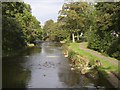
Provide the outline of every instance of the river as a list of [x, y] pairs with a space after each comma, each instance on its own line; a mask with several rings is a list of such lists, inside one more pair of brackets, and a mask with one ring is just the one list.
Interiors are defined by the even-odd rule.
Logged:
[[3, 76], [2, 84], [3, 88], [88, 88], [86, 89], [93, 88], [100, 88], [103, 90], [105, 90], [105, 88], [111, 87], [109, 83], [100, 75], [98, 76], [96, 80], [94, 80], [84, 75], [82, 75], [78, 72], [74, 70], [71, 70], [69, 63], [69, 59], [65, 58], [62, 52], [62, 46], [57, 43], [49, 42], [45, 42], [41, 44], [38, 45], [40, 46], [30, 48], [26, 50], [18, 56], [16, 57], [3, 58], [2, 61], [2, 78]]

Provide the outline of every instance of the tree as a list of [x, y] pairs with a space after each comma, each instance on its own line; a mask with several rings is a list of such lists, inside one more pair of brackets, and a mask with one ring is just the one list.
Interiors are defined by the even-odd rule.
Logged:
[[51, 19], [47, 21], [46, 21], [44, 26], [43, 29], [43, 33], [45, 38], [43, 39], [46, 39], [46, 37], [49, 37], [50, 41], [52, 36], [51, 34], [54, 32], [52, 32], [54, 28], [53, 29], [54, 23], [55, 22]]
[[[3, 45], [2, 43], [3, 51], [3, 55], [8, 55], [8, 54], [13, 52], [18, 51], [26, 47], [27, 45], [27, 43], [31, 43], [32, 42], [36, 39], [41, 38], [42, 30], [40, 24], [34, 16], [32, 16], [31, 11], [30, 5], [28, 4], [23, 3], [25, 2], [2, 2], [2, 18], [3, 16], [2, 20], [3, 24], [2, 22], [2, 32], [3, 38], [2, 36]], [[16, 44], [17, 42], [17, 46]]]
[[[19, 3], [14, 3], [16, 2], [11, 3], [7, 2], [2, 2], [2, 18], [3, 16], [2, 20], [3, 24], [2, 22], [2, 35], [3, 35], [2, 39], [3, 55], [9, 52], [9, 53], [14, 51], [17, 50], [21, 49], [26, 46], [25, 40], [24, 38], [24, 34], [23, 34], [21, 26], [17, 18], [15, 18], [15, 13], [22, 13], [22, 9], [23, 9], [22, 5]], [[17, 42], [17, 46], [16, 44]], [[20, 7], [17, 7], [18, 6]]]
[[[63, 27], [68, 30], [70, 35], [72, 35], [72, 41], [75, 42], [75, 35], [76, 33], [78, 38], [79, 36], [79, 34], [84, 33], [85, 26], [86, 24], [86, 20], [85, 22], [86, 18], [87, 13], [88, 14], [87, 12], [89, 12], [89, 8], [88, 10], [89, 4], [85, 2], [71, 2], [69, 3], [65, 3], [63, 6], [61, 11], [60, 12], [60, 16], [58, 18], [58, 22], [62, 22], [63, 23]], [[78, 39], [79, 41], [79, 38]]]
[[115, 3], [105, 2], [107, 3], [103, 2], [100, 2], [95, 5], [97, 15], [96, 16], [96, 22], [95, 20], [96, 24], [95, 25], [97, 26], [96, 29], [92, 30], [90, 37], [88, 41], [88, 47], [96, 50], [101, 52], [109, 54], [111, 56], [115, 57], [120, 58], [120, 42], [119, 44], [120, 30], [119, 32], [120, 26], [118, 24], [120, 21], [120, 7], [119, 9], [120, 5], [120, 2]]

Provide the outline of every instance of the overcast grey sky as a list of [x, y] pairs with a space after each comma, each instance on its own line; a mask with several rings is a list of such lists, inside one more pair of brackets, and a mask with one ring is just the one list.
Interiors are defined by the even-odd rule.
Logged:
[[55, 22], [57, 19], [59, 10], [61, 9], [63, 4], [64, 4], [64, 0], [24, 0], [24, 2], [30, 4], [32, 9], [32, 14], [41, 22], [42, 26], [46, 20], [53, 19]]

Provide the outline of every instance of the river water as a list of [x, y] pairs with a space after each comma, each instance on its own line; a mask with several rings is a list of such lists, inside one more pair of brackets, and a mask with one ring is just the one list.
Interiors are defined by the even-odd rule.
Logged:
[[16, 57], [3, 58], [2, 63], [2, 78], [3, 76], [2, 84], [3, 88], [82, 88], [86, 89], [95, 88], [100, 88], [103, 90], [106, 88], [112, 87], [110, 85], [101, 75], [97, 76], [97, 79], [93, 79], [84, 75], [82, 75], [78, 72], [74, 70], [71, 70], [69, 63], [69, 59], [65, 58], [62, 52], [62, 46], [57, 43], [49, 42], [45, 42], [36, 47], [30, 48], [26, 50], [18, 56]]

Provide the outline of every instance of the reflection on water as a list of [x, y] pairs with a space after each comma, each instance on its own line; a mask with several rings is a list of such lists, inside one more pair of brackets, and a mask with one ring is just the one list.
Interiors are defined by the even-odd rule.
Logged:
[[3, 82], [2, 83], [3, 87], [9, 88], [12, 87], [10, 88], [16, 87], [20, 88], [21, 87], [26, 87], [27, 80], [29, 79], [30, 75], [30, 71], [29, 70], [24, 68], [25, 67], [22, 67], [21, 63], [25, 63], [26, 62], [22, 61], [22, 57], [21, 59], [19, 58], [20, 59], [14, 58], [16, 59], [9, 59], [9, 61], [3, 61], [3, 66], [2, 64], [3, 68], [2, 66], [3, 73], [2, 71], [3, 76], [2, 74], [3, 78]]
[[[82, 75], [77, 71], [71, 71], [70, 68], [69, 64], [68, 59], [64, 57], [62, 53], [62, 49], [60, 45], [56, 43], [49, 42], [45, 42], [38, 46], [39, 47], [30, 48], [21, 53], [19, 57], [7, 58], [3, 58], [3, 88], [12, 88], [12, 87], [16, 88], [20, 87], [18, 88], [82, 88], [80, 87], [87, 88], [94, 88], [98, 86], [107, 87], [109, 87], [109, 84], [106, 84], [105, 81], [106, 80], [102, 81], [102, 77], [99, 78], [99, 77], [95, 80], [94, 80], [89, 76], [91, 75]], [[97, 82], [100, 80], [101, 80], [101, 82]], [[94, 71], [93, 74], [95, 73]]]
[[75, 71], [66, 71], [68, 72], [60, 73], [59, 72], [60, 81], [65, 83], [66, 85], [70, 87], [77, 88], [83, 87], [87, 85], [91, 85], [92, 83], [89, 78], [87, 78], [79, 73]]
[[25, 65], [29, 59], [28, 57], [32, 54], [39, 53], [40, 53], [40, 47], [39, 49], [37, 48], [29, 48], [25, 50], [23, 50], [25, 51], [21, 53], [20, 56], [16, 57], [3, 58], [2, 61], [2, 79], [3, 77], [2, 82], [2, 87], [5, 88], [25, 88], [27, 85], [29, 78], [30, 80], [31, 74], [31, 70], [28, 70], [30, 69], [25, 66]]

